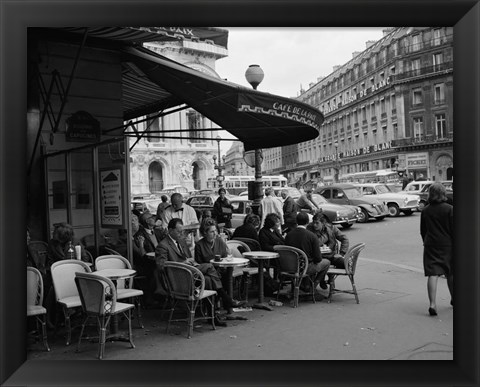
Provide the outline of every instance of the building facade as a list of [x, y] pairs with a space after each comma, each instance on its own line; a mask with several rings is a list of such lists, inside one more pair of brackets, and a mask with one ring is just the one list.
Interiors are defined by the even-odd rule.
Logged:
[[244, 159], [244, 147], [242, 142], [238, 141], [233, 141], [231, 146], [226, 153], [224, 174], [234, 176], [239, 175], [243, 176], [248, 175], [254, 175], [254, 168], [248, 166]]
[[[152, 115], [136, 126], [137, 131], [142, 135], [140, 139], [135, 135], [130, 138], [130, 155], [131, 191], [132, 195], [154, 194], [170, 187], [178, 185], [183, 186], [190, 190], [206, 189], [207, 178], [215, 176], [213, 156], [217, 156], [218, 143], [215, 138], [219, 135], [219, 127], [211, 121], [193, 109], [189, 108], [162, 116]], [[191, 68], [215, 77], [219, 77], [215, 70], [215, 61], [228, 55], [227, 49], [212, 42], [204, 41], [177, 40], [166, 42], [151, 42], [144, 44], [146, 48]]]
[[319, 184], [335, 181], [355, 181], [358, 176], [374, 176], [378, 171], [391, 170], [403, 173], [411, 173], [415, 179], [421, 175], [432, 180], [453, 180], [453, 27], [416, 28], [403, 27], [384, 29], [382, 40], [366, 42], [366, 50], [353, 53], [353, 59], [341, 66], [336, 66], [331, 74], [320, 79], [297, 98], [314, 106], [324, 113], [325, 119], [320, 135], [316, 139], [291, 146], [264, 150], [264, 174], [284, 173], [289, 179], [289, 183], [303, 183], [314, 178]]

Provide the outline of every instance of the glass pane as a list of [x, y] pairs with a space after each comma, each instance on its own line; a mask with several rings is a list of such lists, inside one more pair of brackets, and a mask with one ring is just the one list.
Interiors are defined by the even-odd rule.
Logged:
[[66, 155], [58, 155], [47, 159], [47, 184], [48, 200], [50, 237], [51, 237], [55, 224], [63, 222], [67, 222], [68, 218], [67, 209], [67, 186], [66, 163]]

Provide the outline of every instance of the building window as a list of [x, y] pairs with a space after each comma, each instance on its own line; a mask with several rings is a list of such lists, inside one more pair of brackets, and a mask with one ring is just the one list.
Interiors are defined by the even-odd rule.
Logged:
[[394, 139], [398, 139], [399, 135], [398, 134], [398, 125], [399, 124], [395, 123], [391, 126], [393, 127], [393, 131]]
[[[160, 142], [160, 137], [159, 139], [160, 134], [159, 131], [161, 130], [160, 125], [160, 118], [156, 117], [147, 119], [146, 126], [146, 132], [152, 132], [151, 135], [147, 134], [147, 141], [151, 143], [155, 143]], [[147, 117], [151, 117], [150, 115]]]
[[420, 59], [418, 58], [413, 60], [412, 59], [411, 66], [412, 72], [412, 76], [414, 76], [419, 75], [420, 69]]
[[441, 114], [436, 114], [435, 117], [435, 134], [438, 139], [446, 138], [447, 134], [446, 129], [446, 121], [445, 114], [443, 113]]
[[436, 46], [441, 44], [442, 43], [441, 38], [441, 29], [439, 28], [433, 30], [433, 45]]
[[382, 98], [380, 101], [381, 114], [383, 115], [386, 114], [386, 103], [385, 98]]
[[390, 66], [390, 75], [395, 75], [396, 68], [394, 67], [396, 66], [392, 66], [391, 68]]
[[443, 83], [439, 84], [436, 84], [434, 87], [434, 103], [436, 104], [440, 104], [445, 103], [445, 84]]
[[416, 34], [412, 36], [412, 51], [416, 51], [420, 50], [421, 46], [421, 42], [420, 38], [421, 38], [420, 34]]
[[443, 63], [443, 53], [435, 53], [437, 54], [433, 54], [433, 62], [434, 70], [440, 70], [440, 67]]
[[370, 108], [370, 113], [372, 121], [376, 121], [376, 112], [375, 101], [373, 101], [372, 103], [371, 101]]
[[422, 89], [420, 88], [414, 88], [413, 91], [412, 102], [413, 106], [421, 105], [423, 102], [422, 93]]
[[413, 119], [414, 125], [414, 139], [418, 141], [419, 141], [423, 140], [424, 132], [423, 118], [421, 117], [417, 117]]
[[366, 107], [364, 106], [362, 106], [361, 111], [362, 111], [361, 115], [362, 113], [362, 119], [364, 122], [365, 124], [367, 119]]
[[397, 56], [398, 54], [398, 41], [395, 41], [392, 45], [392, 51], [394, 56]]
[[391, 100], [391, 108], [392, 114], [396, 114], [396, 98], [395, 94], [392, 94], [391, 97], [390, 102]]

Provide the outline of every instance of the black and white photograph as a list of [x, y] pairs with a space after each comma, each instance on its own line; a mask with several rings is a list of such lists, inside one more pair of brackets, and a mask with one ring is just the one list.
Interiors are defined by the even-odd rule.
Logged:
[[[26, 299], [26, 314], [21, 325], [25, 362], [36, 368], [71, 362], [101, 367], [134, 361], [142, 369], [153, 364], [191, 366], [192, 375], [179, 375], [181, 385], [228, 385], [234, 382], [234, 363], [242, 366], [238, 385], [279, 385], [282, 380], [267, 378], [292, 361], [302, 369], [313, 362], [335, 361], [335, 373], [351, 362], [369, 361], [395, 368], [395, 364], [430, 365], [440, 368], [456, 364], [465, 344], [464, 331], [458, 331], [458, 317], [469, 314], [462, 277], [467, 265], [478, 265], [478, 240], [472, 248], [472, 257], [465, 257], [467, 238], [457, 239], [466, 226], [453, 214], [455, 185], [460, 214], [471, 213], [473, 229], [477, 227], [477, 203], [466, 211], [465, 178], [477, 181], [477, 159], [462, 152], [468, 132], [475, 131], [457, 118], [470, 105], [456, 90], [465, 90], [465, 73], [459, 76], [458, 42], [465, 32], [448, 23], [398, 25], [379, 18], [376, 26], [232, 26], [228, 26], [112, 25], [30, 25], [25, 28], [24, 99], [25, 114], [22, 154], [25, 171], [22, 230], [25, 260], [20, 297]], [[219, 360], [227, 367], [213, 380], [193, 377], [203, 364], [211, 377]], [[317, 383], [339, 383], [341, 379], [320, 376]], [[14, 375], [5, 385], [22, 385], [21, 377]], [[471, 171], [465, 170], [465, 156], [472, 163]], [[308, 369], [309, 384], [317, 379]], [[254, 362], [251, 378], [245, 373]], [[474, 343], [479, 333], [471, 332]]]

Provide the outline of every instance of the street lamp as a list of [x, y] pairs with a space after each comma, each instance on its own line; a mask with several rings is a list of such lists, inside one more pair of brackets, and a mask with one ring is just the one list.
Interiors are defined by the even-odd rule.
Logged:
[[334, 144], [335, 150], [335, 154], [334, 167], [335, 171], [334, 180], [337, 184], [339, 180], [339, 178], [340, 167], [341, 161], [339, 157], [338, 148], [339, 145], [337, 140], [335, 140]]
[[[219, 187], [220, 188], [224, 187], [223, 186], [223, 182], [225, 178], [223, 175], [223, 171], [225, 167], [225, 156], [224, 154], [221, 158], [220, 149], [220, 145], [221, 137], [217, 135], [216, 139], [218, 147], [218, 165], [217, 162], [217, 156], [213, 154], [214, 169], [217, 169], [218, 173], [216, 180], [218, 181]], [[222, 162], [223, 159], [223, 164]]]
[[[255, 168], [255, 180], [253, 184], [253, 195], [252, 212], [258, 215], [261, 202], [263, 194], [262, 190], [262, 177], [261, 164], [263, 160], [261, 149], [254, 149], [254, 163], [251, 162], [250, 158], [251, 156], [246, 154], [249, 152], [245, 152], [244, 159], [247, 164], [248, 165]], [[245, 76], [246, 80], [250, 83], [253, 89], [256, 90], [258, 85], [261, 83], [264, 77], [264, 73], [259, 65], [250, 65], [246, 71]], [[249, 161], [246, 161], [248, 157]]]

